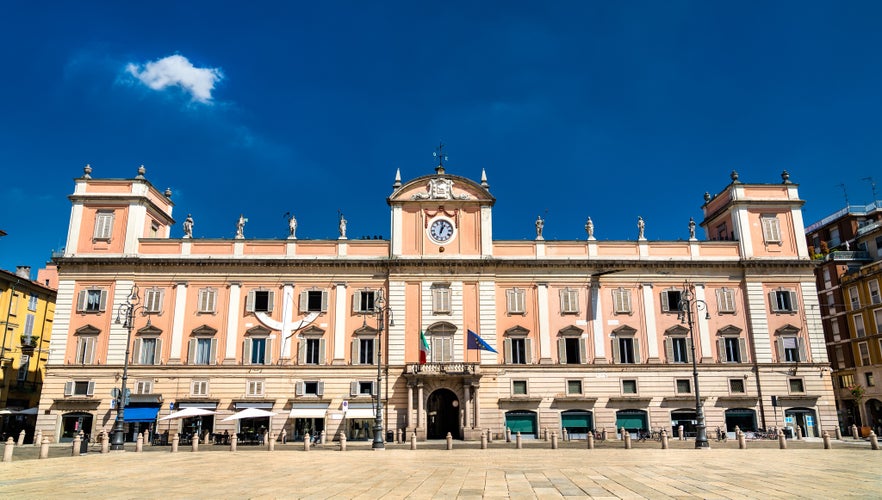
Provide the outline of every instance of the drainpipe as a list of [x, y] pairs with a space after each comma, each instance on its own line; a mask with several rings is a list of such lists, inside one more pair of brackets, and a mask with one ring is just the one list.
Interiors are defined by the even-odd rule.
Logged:
[[11, 292], [8, 304], [6, 319], [4, 325], [3, 337], [2, 342], [2, 347], [0, 347], [0, 363], [5, 358], [6, 344], [7, 336], [9, 328], [9, 321], [11, 314], [11, 309], [16, 289], [16, 285], [20, 284], [20, 279], [17, 279], [15, 283], [12, 283], [10, 288]]

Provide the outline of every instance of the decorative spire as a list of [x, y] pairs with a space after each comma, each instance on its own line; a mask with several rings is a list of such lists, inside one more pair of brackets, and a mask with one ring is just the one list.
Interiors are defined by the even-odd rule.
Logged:
[[787, 170], [783, 170], [781, 174], [782, 182], [784, 184], [791, 184], [789, 172]]
[[733, 170], [730, 175], [730, 177], [733, 183], [739, 183], [739, 175], [737, 171]]
[[443, 153], [444, 143], [439, 141], [439, 145], [436, 152], [432, 153], [434, 157], [438, 158], [438, 164], [435, 169], [437, 174], [444, 174], [445, 172], [443, 162], [449, 158]]
[[84, 174], [82, 178], [87, 179], [91, 179], [91, 177], [92, 167], [88, 164], [84, 166]]
[[138, 168], [138, 174], [135, 179], [145, 179], [146, 168], [145, 168], [143, 164]]
[[482, 168], [481, 182], [481, 186], [488, 190], [490, 186], [488, 183], [485, 169]]
[[399, 167], [396, 171], [394, 182], [392, 187], [397, 189], [398, 188], [402, 186], [401, 179], [400, 169]]
[[167, 188], [164, 193], [164, 195], [167, 199], [171, 199], [172, 195], [172, 190], [169, 188]]

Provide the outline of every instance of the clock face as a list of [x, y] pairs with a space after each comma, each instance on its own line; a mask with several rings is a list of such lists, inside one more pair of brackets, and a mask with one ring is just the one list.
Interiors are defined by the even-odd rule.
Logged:
[[445, 219], [438, 219], [432, 223], [429, 229], [429, 235], [435, 242], [444, 243], [450, 240], [453, 236], [454, 232], [454, 228], [451, 222]]

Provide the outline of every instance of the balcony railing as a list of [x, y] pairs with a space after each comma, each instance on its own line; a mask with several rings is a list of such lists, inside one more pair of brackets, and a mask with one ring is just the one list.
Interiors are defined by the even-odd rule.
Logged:
[[872, 260], [868, 251], [832, 251], [825, 258], [826, 261], [848, 262], [851, 261], [863, 261], [868, 262]]
[[408, 364], [406, 367], [406, 373], [412, 374], [429, 375], [470, 375], [477, 374], [480, 368], [478, 363], [450, 362], [441, 362], [437, 363], [415, 364]]

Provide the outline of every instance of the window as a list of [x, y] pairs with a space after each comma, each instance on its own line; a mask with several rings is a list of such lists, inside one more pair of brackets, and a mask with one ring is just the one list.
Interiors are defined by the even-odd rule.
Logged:
[[849, 287], [848, 292], [851, 308], [853, 310], [859, 309], [861, 306], [859, 294], [857, 286]]
[[190, 396], [209, 396], [209, 380], [192, 380], [190, 388]]
[[838, 228], [835, 227], [830, 229], [830, 237], [829, 246], [831, 249], [837, 246], [841, 243], [840, 233]]
[[370, 338], [368, 339], [359, 339], [359, 364], [376, 364], [375, 351], [375, 339]]
[[681, 290], [670, 289], [660, 292], [661, 310], [664, 312], [679, 312], [679, 308], [681, 297]]
[[18, 313], [18, 304], [19, 294], [15, 292], [13, 292], [11, 298], [11, 304], [9, 307], [9, 313], [12, 315], [17, 315]]
[[300, 381], [295, 384], [295, 395], [300, 396], [312, 396], [319, 397], [323, 395], [324, 383], [323, 381]]
[[619, 337], [616, 342], [618, 358], [616, 362], [624, 364], [633, 364], [637, 363], [638, 356], [637, 351], [637, 340], [632, 337]]
[[801, 394], [805, 392], [804, 387], [804, 383], [803, 379], [799, 378], [790, 378], [788, 381], [789, 385], [789, 389], [790, 393], [795, 394]]
[[202, 314], [207, 313], [216, 313], [217, 290], [213, 288], [203, 288], [198, 291], [197, 304], [197, 312]]
[[375, 300], [378, 292], [371, 290], [361, 290], [355, 292], [353, 296], [353, 313], [371, 313], [375, 311]]
[[667, 359], [669, 363], [687, 363], [691, 362], [691, 339], [681, 336], [676, 337], [670, 337], [665, 339], [665, 343]]
[[721, 362], [730, 363], [740, 363], [745, 362], [746, 354], [746, 347], [744, 339], [740, 337], [728, 336], [718, 340], [718, 351]]
[[779, 362], [800, 362], [805, 361], [804, 348], [804, 343], [803, 339], [793, 336], [791, 336], [778, 338]]
[[769, 293], [770, 306], [772, 312], [787, 312], [792, 313], [797, 311], [797, 306], [798, 300], [796, 292], [788, 290], [776, 290]]
[[728, 230], [726, 223], [722, 223], [716, 227], [716, 239], [724, 241], [729, 239], [729, 235]]
[[359, 396], [372, 396], [376, 394], [374, 381], [357, 381], [355, 382], [351, 382], [350, 387], [350, 396], [356, 397]]
[[775, 214], [763, 214], [761, 217], [761, 221], [763, 236], [765, 243], [774, 243], [781, 244], [782, 240], [781, 239], [780, 222]]
[[434, 284], [432, 287], [432, 304], [433, 314], [449, 314], [451, 311], [451, 301], [449, 284]]
[[274, 301], [274, 291], [268, 290], [250, 290], [246, 298], [246, 312], [259, 312], [272, 313]]
[[110, 240], [111, 238], [114, 219], [114, 215], [113, 211], [100, 211], [96, 213], [93, 237], [94, 240]]
[[637, 381], [633, 379], [622, 380], [622, 394], [637, 394]]
[[830, 331], [835, 341], [841, 340], [840, 333], [840, 328], [838, 319], [834, 318], [834, 319], [830, 321], [830, 327], [829, 331]]
[[302, 341], [301, 344], [305, 352], [303, 354], [303, 364], [313, 364], [315, 365], [322, 364], [323, 358], [324, 339], [320, 338], [307, 338]]
[[305, 290], [300, 293], [300, 313], [317, 312], [326, 312], [328, 308], [328, 294], [327, 290]]
[[579, 291], [576, 289], [565, 288], [560, 290], [560, 300], [561, 314], [579, 314]]
[[631, 295], [630, 291], [623, 288], [613, 289], [612, 291], [614, 311], [615, 314], [632, 314], [631, 301]]
[[137, 380], [135, 386], [135, 394], [152, 394], [153, 386], [153, 380]]
[[863, 320], [863, 315], [860, 313], [853, 315], [853, 319], [855, 335], [855, 338], [862, 338], [866, 336]]
[[729, 389], [731, 394], [745, 394], [745, 388], [744, 379], [740, 378], [729, 379]]
[[875, 386], [874, 377], [872, 372], [866, 372], [865, 374], [864, 372], [865, 380], [865, 385], [868, 387], [873, 387]]
[[507, 312], [509, 315], [514, 314], [525, 314], [525, 289], [514, 288], [506, 290], [506, 296]]
[[870, 302], [872, 305], [876, 305], [882, 303], [882, 297], [880, 297], [880, 291], [879, 284], [878, 280], [873, 280], [868, 282], [868, 291], [869, 289]]
[[562, 364], [582, 364], [587, 363], [587, 347], [585, 341], [581, 335], [582, 331], [574, 327], [570, 327], [561, 331], [558, 341], [558, 350], [559, 362]]
[[35, 321], [35, 317], [34, 314], [27, 313], [25, 320], [24, 336], [31, 337], [33, 334], [33, 329]]
[[858, 347], [861, 364], [861, 366], [870, 366], [871, 360], [867, 341], [858, 343]]
[[527, 388], [527, 380], [512, 380], [512, 395], [528, 395]]
[[189, 340], [188, 363], [196, 365], [212, 365], [216, 364], [217, 339], [210, 337], [196, 337]]
[[92, 396], [94, 393], [94, 381], [69, 381], [65, 383], [64, 396]]
[[845, 368], [844, 353], [842, 346], [834, 346], [834, 360], [835, 362], [834, 369], [841, 369]]
[[91, 289], [81, 290], [79, 293], [77, 305], [77, 311], [85, 313], [95, 313], [105, 311], [107, 300], [107, 291], [102, 289], [90, 288]]
[[135, 339], [132, 357], [135, 363], [142, 365], [159, 365], [161, 357], [161, 339], [154, 337], [144, 337]]
[[453, 337], [446, 335], [438, 335], [436, 334], [431, 336], [430, 345], [431, 343], [431, 349], [430, 353], [431, 357], [431, 362], [448, 362], [452, 361], [453, 355]]
[[832, 288], [832, 282], [830, 269], [826, 266], [823, 270], [824, 289], [827, 289]]
[[30, 355], [23, 354], [20, 359], [20, 364], [17, 375], [17, 381], [21, 382], [26, 381], [28, 375], [29, 369]]
[[567, 380], [567, 395], [582, 395], [582, 380]]
[[143, 307], [144, 307], [144, 312], [149, 313], [162, 313], [162, 306], [164, 295], [164, 290], [159, 288], [150, 288], [145, 291], [145, 295]]
[[268, 336], [262, 335], [248, 336], [244, 341], [243, 346], [243, 359], [246, 364], [259, 365], [272, 364], [272, 355], [271, 353], [272, 341]]
[[97, 340], [97, 335], [81, 335], [77, 337], [77, 345], [76, 356], [74, 364], [89, 365], [94, 363], [95, 353], [95, 348]]
[[735, 295], [733, 290], [728, 288], [721, 288], [716, 291], [717, 304], [718, 312], [721, 314], [735, 314]]
[[876, 329], [876, 333], [878, 334], [882, 334], [882, 309], [876, 309], [874, 312], [874, 316]]
[[530, 364], [532, 351], [532, 339], [525, 337], [512, 337], [504, 339], [504, 355], [506, 364]]
[[691, 393], [691, 383], [690, 379], [676, 379], [676, 394], [687, 394]]
[[36, 311], [37, 309], [38, 297], [35, 293], [31, 293], [29, 297], [28, 306], [28, 310], [31, 311]]
[[264, 396], [264, 380], [248, 380], [247, 382], [246, 395], [249, 396]]
[[850, 373], [846, 375], [839, 375], [839, 384], [840, 388], [846, 388], [854, 386], [854, 377]]

